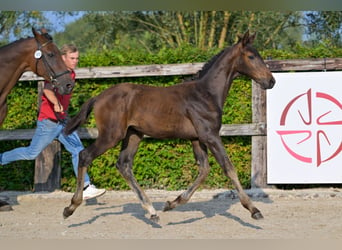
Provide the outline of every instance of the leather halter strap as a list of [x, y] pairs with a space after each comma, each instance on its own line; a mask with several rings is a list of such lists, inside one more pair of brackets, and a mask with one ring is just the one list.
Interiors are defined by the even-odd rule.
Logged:
[[[41, 58], [45, 66], [45, 68], [48, 72], [52, 85], [55, 87], [58, 85], [58, 81], [57, 78], [69, 73], [71, 72], [68, 70], [62, 72], [56, 73], [52, 67], [50, 65], [44, 54], [43, 50], [40, 58], [36, 58], [36, 69], [37, 71], [39, 59], [40, 60]], [[37, 47], [38, 46], [37, 50], [41, 51], [41, 47], [42, 48], [48, 44], [53, 42], [51, 41], [53, 40], [48, 40], [48, 41], [40, 45], [38, 41], [36, 39], [37, 43]]]

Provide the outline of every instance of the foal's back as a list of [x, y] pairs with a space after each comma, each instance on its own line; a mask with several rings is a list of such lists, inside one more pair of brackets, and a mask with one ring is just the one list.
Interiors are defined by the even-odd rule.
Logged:
[[193, 109], [199, 108], [200, 102], [199, 103], [200, 94], [196, 90], [196, 86], [195, 82], [188, 82], [168, 87], [157, 87], [153, 86], [128, 83], [124, 83], [113, 86], [100, 94], [97, 98], [94, 108], [95, 120], [111, 120], [111, 124], [116, 123], [112, 129], [121, 129], [126, 130], [131, 127], [142, 133], [150, 136], [154, 138], [177, 138], [192, 139], [197, 137], [193, 122], [191, 118], [191, 114]]

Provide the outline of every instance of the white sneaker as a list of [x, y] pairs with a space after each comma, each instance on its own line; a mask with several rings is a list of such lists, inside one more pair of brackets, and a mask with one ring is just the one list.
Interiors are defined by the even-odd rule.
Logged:
[[83, 192], [83, 200], [85, 200], [97, 197], [102, 195], [107, 191], [104, 189], [97, 189], [93, 184], [89, 184]]

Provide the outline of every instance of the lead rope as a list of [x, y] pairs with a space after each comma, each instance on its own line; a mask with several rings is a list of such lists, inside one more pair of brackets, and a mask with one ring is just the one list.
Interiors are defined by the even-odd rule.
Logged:
[[[53, 110], [56, 117], [57, 121], [63, 125], [66, 125], [67, 121], [69, 118], [69, 117], [67, 113], [67, 111], [63, 111], [62, 114], [65, 114], [65, 116], [63, 120], [60, 115], [62, 113], [56, 112]], [[61, 104], [58, 99], [58, 105], [61, 106]], [[56, 91], [58, 90], [54, 89], [56, 93]], [[57, 95], [56, 96], [57, 98]], [[63, 96], [62, 97], [63, 99]]]

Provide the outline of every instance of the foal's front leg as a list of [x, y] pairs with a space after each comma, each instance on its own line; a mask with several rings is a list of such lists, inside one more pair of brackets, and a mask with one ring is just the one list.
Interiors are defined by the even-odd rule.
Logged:
[[210, 168], [209, 164], [208, 159], [207, 149], [205, 145], [196, 140], [197, 141], [192, 141], [193, 150], [196, 161], [199, 166], [199, 172], [198, 176], [191, 187], [189, 188], [175, 199], [176, 200], [171, 201], [167, 201], [164, 206], [163, 211], [167, 211], [172, 209], [178, 206], [179, 205], [187, 203], [193, 194], [203, 182], [205, 180], [209, 173]]
[[230, 178], [238, 193], [239, 198], [241, 203], [244, 207], [250, 211], [252, 218], [257, 219], [261, 219], [264, 217], [259, 210], [255, 207], [247, 194], [245, 193], [239, 180], [235, 169], [228, 156], [226, 152], [220, 137], [212, 137], [208, 143], [208, 147], [211, 151], [223, 170], [224, 174], [229, 178]]

